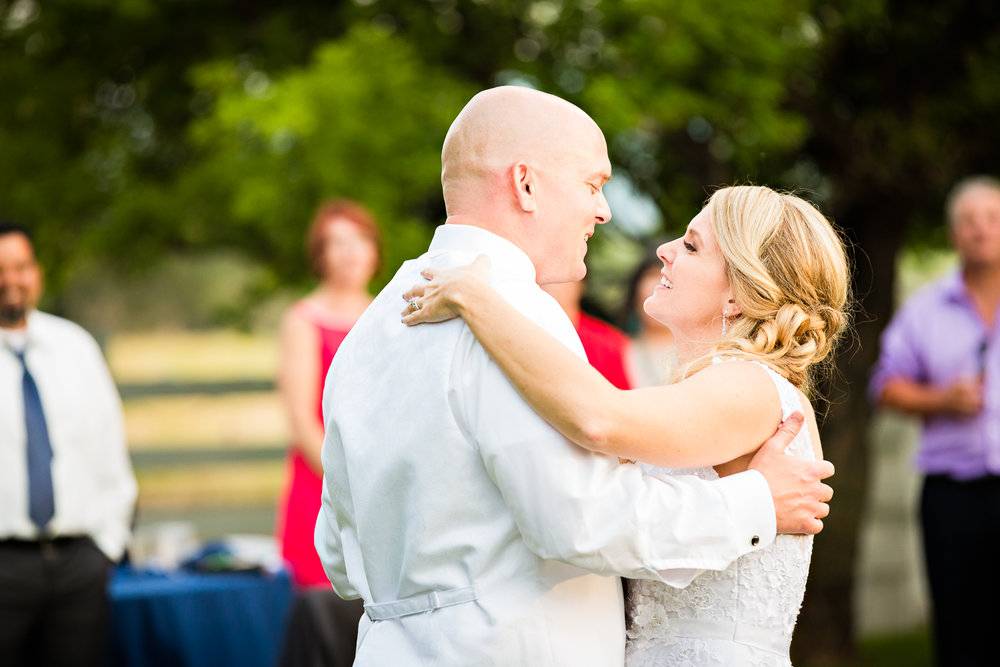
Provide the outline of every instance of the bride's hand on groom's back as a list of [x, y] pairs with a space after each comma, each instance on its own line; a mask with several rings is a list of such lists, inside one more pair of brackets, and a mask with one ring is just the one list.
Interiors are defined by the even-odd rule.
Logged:
[[431, 266], [420, 273], [426, 282], [414, 285], [402, 295], [407, 304], [401, 315], [401, 321], [408, 326], [446, 321], [464, 315], [467, 301], [483, 301], [492, 289], [489, 284], [489, 275], [491, 264], [490, 257], [481, 253], [472, 264], [451, 269], [442, 269]]
[[829, 514], [829, 502], [833, 494], [832, 488], [821, 481], [834, 474], [834, 466], [828, 461], [807, 461], [785, 453], [786, 447], [802, 427], [804, 421], [802, 414], [796, 413], [781, 425], [775, 435], [765, 442], [750, 462], [749, 467], [761, 473], [767, 481], [774, 500], [778, 533], [794, 533], [815, 534], [821, 531], [823, 526], [822, 519]]

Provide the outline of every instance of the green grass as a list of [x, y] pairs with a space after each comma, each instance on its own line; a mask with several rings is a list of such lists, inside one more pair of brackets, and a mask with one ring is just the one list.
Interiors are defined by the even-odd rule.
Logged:
[[861, 660], [857, 667], [890, 667], [894, 666], [907, 667], [929, 667], [933, 664], [930, 634], [925, 628], [908, 633], [889, 636], [871, 637], [861, 641]]
[[930, 634], [926, 628], [919, 628], [908, 632], [889, 635], [870, 636], [860, 639], [857, 658], [850, 661], [808, 661], [802, 660], [796, 661], [796, 667], [932, 667], [933, 663]]

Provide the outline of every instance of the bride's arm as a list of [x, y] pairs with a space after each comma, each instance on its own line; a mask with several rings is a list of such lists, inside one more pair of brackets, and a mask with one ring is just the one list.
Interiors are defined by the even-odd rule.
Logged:
[[779, 400], [774, 385], [763, 369], [754, 364], [737, 362], [714, 365], [675, 385], [624, 391], [613, 386], [600, 373], [511, 306], [487, 281], [488, 259], [481, 257], [473, 266], [450, 270], [430, 269], [424, 273], [430, 281], [409, 290], [403, 297], [420, 299], [420, 310], [404, 312], [403, 322], [409, 325], [440, 321], [460, 315], [522, 396], [548, 421], [574, 443], [586, 449], [669, 467], [694, 467], [724, 463], [752, 451], [773, 434], [780, 418]]

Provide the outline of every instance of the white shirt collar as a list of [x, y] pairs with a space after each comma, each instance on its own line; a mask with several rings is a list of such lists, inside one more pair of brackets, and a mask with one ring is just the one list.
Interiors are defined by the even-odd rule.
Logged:
[[489, 255], [491, 260], [491, 274], [493, 278], [511, 278], [536, 282], [535, 268], [527, 254], [512, 242], [484, 229], [470, 225], [456, 224], [445, 224], [437, 227], [429, 251], [438, 251], [457, 250]]
[[29, 347], [44, 346], [49, 342], [49, 334], [44, 316], [37, 309], [33, 309], [28, 312], [26, 326], [20, 329], [11, 329], [1, 330], [4, 336], [3, 340], [9, 345], [15, 346], [15, 349], [25, 350]]
[[32, 322], [36, 320], [35, 315], [36, 311], [33, 309], [28, 313], [26, 326], [19, 328], [6, 328], [0, 327], [0, 344], [1, 344], [17, 352], [24, 351], [28, 345], [35, 342], [38, 337], [37, 326], [32, 327]]
[[16, 352], [21, 352], [27, 347], [27, 328], [14, 329], [0, 328], [0, 342], [4, 346]]

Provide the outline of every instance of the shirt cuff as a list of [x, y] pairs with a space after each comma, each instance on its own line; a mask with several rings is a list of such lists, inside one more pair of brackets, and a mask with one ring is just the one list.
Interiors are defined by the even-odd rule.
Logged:
[[[754, 470], [748, 470], [742, 473], [725, 477], [713, 482], [726, 500], [730, 510], [732, 522], [732, 533], [738, 553], [738, 557], [772, 544], [776, 535], [776, 516], [770, 489], [763, 475]], [[676, 588], [685, 588], [698, 576], [707, 570], [691, 568], [674, 568], [657, 571], [664, 583]]]
[[772, 544], [776, 535], [776, 514], [770, 489], [763, 475], [754, 469], [719, 479], [717, 484], [721, 485], [721, 491], [728, 501], [740, 556]]
[[100, 551], [111, 561], [116, 563], [120, 561], [123, 556], [128, 538], [128, 534], [121, 534], [118, 530], [110, 529], [104, 529], [92, 535], [92, 539]]

